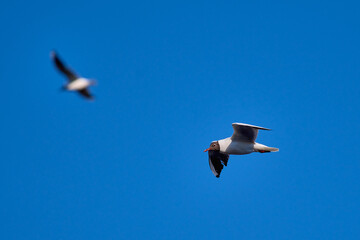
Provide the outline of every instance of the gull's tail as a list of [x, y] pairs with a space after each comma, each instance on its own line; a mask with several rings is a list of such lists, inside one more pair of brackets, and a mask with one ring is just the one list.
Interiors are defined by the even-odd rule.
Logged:
[[265, 146], [265, 145], [257, 143], [255, 143], [254, 147], [254, 151], [257, 152], [263, 153], [268, 152], [278, 152], [279, 150], [278, 148]]

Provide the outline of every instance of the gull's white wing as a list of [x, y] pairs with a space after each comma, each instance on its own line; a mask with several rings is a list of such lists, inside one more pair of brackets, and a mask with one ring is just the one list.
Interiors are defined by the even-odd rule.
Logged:
[[241, 123], [234, 123], [232, 124], [234, 131], [234, 132], [231, 138], [234, 141], [238, 141], [255, 142], [258, 132], [259, 128], [261, 130], [271, 130], [269, 129], [257, 126]]

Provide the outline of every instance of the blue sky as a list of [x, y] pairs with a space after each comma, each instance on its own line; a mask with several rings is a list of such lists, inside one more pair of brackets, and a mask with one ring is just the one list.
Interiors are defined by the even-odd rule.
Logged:
[[[358, 157], [360, 64], [359, 2], [353, 1], [334, 2], [324, 1], [271, 2], [259, 1], [152, 1], [38, 1], [4, 1], [0, 3], [1, 50], [0, 61], [1, 95], [0, 142], [1, 158], [0, 239], [359, 239], [360, 207], [360, 162]], [[214, 140], [225, 138], [232, 134], [231, 122], [242, 122], [274, 129], [269, 132], [260, 132], [257, 142], [280, 148], [279, 153], [231, 156], [219, 180], [209, 170], [207, 154], [202, 151]], [[54, 68], [48, 55], [55, 48], [67, 64], [83, 76], [97, 79], [99, 84], [91, 89], [97, 101], [87, 102], [75, 94], [58, 91], [65, 80]]]

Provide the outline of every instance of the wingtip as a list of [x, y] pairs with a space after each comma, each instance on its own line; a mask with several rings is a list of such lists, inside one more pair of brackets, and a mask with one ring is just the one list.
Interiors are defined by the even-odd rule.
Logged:
[[95, 96], [90, 96], [92, 97], [87, 98], [88, 101], [93, 102], [95, 101]]
[[86, 100], [90, 102], [94, 102], [95, 101], [95, 97], [93, 96], [89, 96], [91, 97], [84, 97], [85, 99]]
[[51, 50], [50, 53], [50, 58], [55, 58], [56, 54], [56, 51], [55, 50]]
[[246, 126], [262, 130], [270, 130], [272, 129], [262, 127], [255, 125], [247, 124], [245, 123], [236, 122], [232, 123], [232, 125], [233, 127], [237, 125]]

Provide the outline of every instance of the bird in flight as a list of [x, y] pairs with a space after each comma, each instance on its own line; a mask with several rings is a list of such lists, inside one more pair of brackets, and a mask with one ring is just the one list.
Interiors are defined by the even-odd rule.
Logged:
[[208, 152], [209, 159], [209, 163], [211, 170], [216, 177], [219, 178], [224, 165], [226, 166], [230, 155], [241, 155], [248, 154], [254, 152], [266, 153], [267, 152], [276, 152], [280, 150], [278, 148], [270, 147], [255, 142], [259, 130], [271, 130], [266, 128], [265, 128], [242, 123], [234, 123], [232, 124], [234, 131], [232, 136], [227, 138], [216, 141], [213, 141], [208, 149], [204, 150], [204, 152]]
[[96, 84], [96, 81], [90, 79], [84, 78], [80, 76], [75, 73], [70, 69], [64, 65], [64, 64], [60, 59], [55, 51], [52, 51], [50, 54], [51, 58], [53, 61], [56, 67], [60, 72], [66, 76], [68, 80], [67, 84], [63, 86], [62, 90], [72, 91], [76, 91], [81, 95], [87, 99], [92, 100], [94, 99], [94, 96], [89, 92], [88, 87]]

